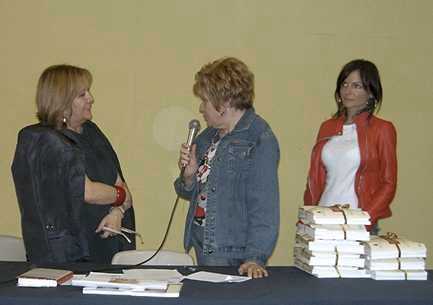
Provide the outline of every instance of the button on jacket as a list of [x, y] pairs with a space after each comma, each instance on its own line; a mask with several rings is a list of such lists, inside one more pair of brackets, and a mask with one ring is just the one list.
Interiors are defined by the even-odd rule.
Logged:
[[[396, 136], [396, 131], [392, 123], [379, 118], [373, 115], [369, 116], [368, 112], [364, 112], [354, 117], [354, 123], [356, 124], [361, 160], [355, 179], [355, 190], [359, 203], [359, 207], [366, 211], [370, 214], [372, 224], [376, 223], [378, 219], [385, 218], [391, 216], [390, 204], [394, 197], [396, 191], [397, 177]], [[332, 118], [322, 123], [318, 134], [317, 139], [312, 151], [307, 186], [304, 195], [304, 205], [317, 205], [325, 188], [326, 180], [326, 169], [321, 159], [322, 150], [327, 141], [331, 138], [335, 136], [341, 135], [345, 117], [343, 116], [336, 118]]]
[[[276, 244], [279, 226], [279, 194], [277, 169], [279, 160], [279, 146], [276, 138], [268, 124], [250, 108], [244, 114], [233, 130], [222, 138], [217, 150], [208, 179], [208, 196], [206, 216], [206, 224], [204, 230], [203, 248], [204, 254], [230, 258], [237, 258], [247, 261], [255, 261], [261, 264], [265, 264]], [[175, 190], [181, 197], [191, 201], [186, 221], [184, 241], [185, 250], [189, 251], [191, 247], [191, 228], [197, 203], [196, 199], [198, 189], [196, 179], [190, 189], [186, 188], [179, 177], [175, 182]], [[196, 153], [197, 160], [201, 160], [218, 130], [214, 128], [206, 128], [197, 138], [195, 142], [197, 146]]]

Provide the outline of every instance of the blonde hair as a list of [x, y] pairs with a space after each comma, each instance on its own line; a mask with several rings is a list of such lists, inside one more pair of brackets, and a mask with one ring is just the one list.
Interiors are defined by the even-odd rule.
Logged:
[[79, 67], [68, 65], [55, 65], [47, 68], [41, 75], [38, 82], [36, 95], [37, 117], [41, 124], [52, 127], [56, 129], [60, 129], [64, 128], [64, 118], [69, 118], [73, 101], [83, 89], [89, 89], [92, 83], [92, 74], [87, 70]]
[[254, 75], [242, 61], [232, 57], [225, 57], [204, 65], [195, 75], [195, 83], [193, 87], [193, 93], [202, 100], [207, 100], [211, 102], [218, 111], [223, 103], [227, 102], [236, 109], [247, 109], [252, 107], [254, 98]]

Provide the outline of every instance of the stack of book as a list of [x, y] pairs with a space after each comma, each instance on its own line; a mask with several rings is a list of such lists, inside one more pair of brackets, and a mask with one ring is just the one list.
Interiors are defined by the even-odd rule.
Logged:
[[300, 269], [320, 278], [333, 278], [337, 277], [362, 278], [370, 277], [365, 269], [364, 248], [362, 241], [369, 241], [370, 235], [364, 226], [370, 224], [369, 214], [359, 209], [350, 209], [349, 207], [336, 205], [332, 207], [310, 206], [304, 206], [299, 209], [297, 229], [294, 252], [294, 264]]
[[425, 245], [421, 243], [408, 240], [403, 238], [399, 238], [395, 233], [388, 233], [383, 236], [373, 236], [370, 241], [365, 242], [366, 262], [366, 267], [372, 278], [376, 280], [427, 280], [427, 273], [425, 270], [425, 260], [427, 253]]
[[100, 273], [96, 272], [92, 272], [86, 276], [74, 276], [72, 283], [73, 286], [83, 286], [83, 294], [94, 294], [117, 295], [141, 296], [160, 297], [179, 297], [182, 284], [180, 283], [173, 284], [166, 281], [156, 280], [145, 280], [125, 274]]

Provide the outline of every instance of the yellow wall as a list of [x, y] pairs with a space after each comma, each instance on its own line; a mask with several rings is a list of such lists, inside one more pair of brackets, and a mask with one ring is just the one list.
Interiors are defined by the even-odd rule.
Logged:
[[[198, 117], [198, 101], [191, 92], [194, 73], [206, 62], [227, 55], [239, 57], [247, 63], [256, 75], [256, 110], [270, 122], [280, 142], [281, 231], [278, 245], [269, 264], [290, 266], [297, 209], [301, 205], [310, 151], [319, 124], [334, 111], [333, 93], [336, 77], [342, 65], [352, 59], [361, 57], [375, 61], [381, 72], [384, 89], [384, 101], [381, 116], [394, 122], [398, 131], [399, 187], [393, 206], [394, 217], [381, 223], [383, 231], [394, 231], [411, 239], [425, 242], [431, 251], [433, 244], [431, 216], [433, 211], [433, 142], [431, 120], [433, 109], [433, 2], [429, 0], [318, 0], [244, 1], [214, 0], [152, 1], [138, 0], [110, 1], [56, 0], [48, 1], [0, 0], [0, 101], [2, 111], [0, 153], [0, 178], [2, 205], [0, 220], [0, 233], [20, 235], [20, 221], [10, 170], [18, 129], [35, 121], [34, 93], [37, 79], [44, 68], [51, 64], [66, 63], [88, 67], [94, 75], [94, 119], [109, 137], [119, 156], [134, 198], [138, 231], [143, 232], [147, 249], [157, 247], [163, 235], [175, 196], [171, 183], [177, 174], [178, 145], [186, 139], [187, 123], [191, 118]], [[181, 251], [184, 219], [188, 204], [181, 201], [165, 248]], [[428, 266], [433, 267], [431, 257]]]

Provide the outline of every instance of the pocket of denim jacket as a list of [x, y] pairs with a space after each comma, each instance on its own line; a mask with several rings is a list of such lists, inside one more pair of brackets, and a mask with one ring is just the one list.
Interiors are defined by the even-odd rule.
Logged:
[[254, 143], [246, 141], [234, 141], [229, 144], [228, 148], [229, 156], [229, 166], [230, 170], [235, 172], [247, 170], [249, 167], [251, 152], [254, 146]]

